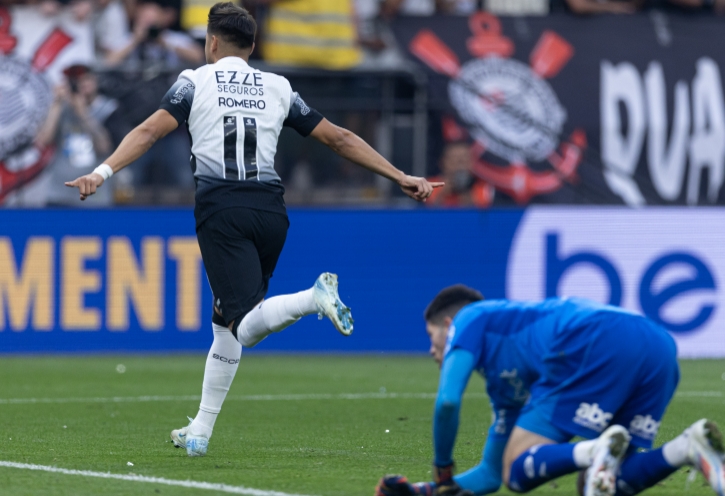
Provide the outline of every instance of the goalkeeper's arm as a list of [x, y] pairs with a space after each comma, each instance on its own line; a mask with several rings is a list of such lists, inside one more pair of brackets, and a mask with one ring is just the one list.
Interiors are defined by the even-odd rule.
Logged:
[[446, 354], [441, 369], [439, 388], [436, 401], [433, 425], [434, 448], [435, 456], [433, 467], [434, 481], [437, 487], [436, 494], [447, 495], [454, 495], [459, 494], [460, 488], [453, 478], [453, 472], [454, 464], [452, 455], [458, 430], [461, 401], [468, 381], [474, 369], [475, 361], [473, 354], [466, 350], [456, 348]]
[[435, 452], [434, 471], [435, 481], [439, 488], [439, 494], [448, 485], [460, 487], [471, 490], [477, 495], [493, 493], [499, 489], [502, 483], [503, 454], [511, 432], [518, 416], [519, 411], [515, 409], [498, 409], [493, 405], [495, 416], [483, 453], [483, 459], [479, 465], [454, 478], [452, 453], [458, 428], [461, 400], [468, 381], [474, 369], [475, 363], [474, 355], [464, 349], [454, 349], [447, 354], [443, 363], [434, 419], [434, 434]]
[[[487, 440], [483, 452], [483, 457], [480, 464], [457, 476], [453, 479], [462, 487], [470, 490], [477, 495], [483, 495], [497, 492], [502, 484], [502, 474], [503, 456], [509, 436], [517, 415], [517, 411], [505, 415], [505, 420], [501, 423], [500, 418], [500, 410], [489, 431]], [[507, 428], [504, 434], [500, 429], [504, 421]]]

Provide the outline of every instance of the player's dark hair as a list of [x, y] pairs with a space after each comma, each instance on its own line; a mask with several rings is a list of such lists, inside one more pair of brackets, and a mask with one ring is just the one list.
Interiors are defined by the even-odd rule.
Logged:
[[212, 6], [209, 12], [207, 29], [208, 33], [216, 36], [240, 49], [247, 49], [252, 47], [255, 38], [257, 27], [256, 22], [250, 13], [245, 9], [230, 2], [219, 2]]
[[427, 322], [431, 322], [435, 324], [441, 324], [445, 317], [454, 317], [460, 309], [467, 305], [484, 299], [483, 295], [478, 291], [462, 284], [456, 284], [440, 291], [429, 304], [424, 312], [424, 317]]

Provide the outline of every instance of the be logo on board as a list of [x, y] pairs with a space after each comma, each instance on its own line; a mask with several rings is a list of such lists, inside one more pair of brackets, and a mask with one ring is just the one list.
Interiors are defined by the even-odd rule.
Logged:
[[549, 297], [584, 297], [603, 303], [619, 306], [647, 317], [669, 331], [677, 342], [679, 357], [719, 357], [725, 355], [725, 307], [723, 303], [723, 283], [725, 276], [724, 231], [715, 227], [721, 225], [723, 212], [718, 209], [689, 210], [675, 209], [618, 210], [609, 208], [591, 208], [583, 209], [531, 207], [526, 211], [513, 238], [507, 264], [506, 297], [519, 300], [538, 300]]
[[[522, 204], [528, 203], [533, 196], [554, 192], [567, 181], [573, 181], [587, 144], [585, 132], [579, 128], [562, 140], [563, 127], [568, 115], [547, 79], [554, 78], [574, 54], [574, 49], [566, 40], [551, 30], [544, 31], [530, 56], [530, 65], [511, 58], [515, 50], [514, 42], [504, 35], [498, 17], [480, 11], [469, 18], [469, 26], [473, 36], [468, 39], [467, 46], [469, 52], [474, 58], [462, 64], [454, 52], [448, 48], [438, 36], [428, 29], [421, 29], [409, 44], [410, 51], [435, 71], [450, 78], [448, 87], [450, 101], [476, 141], [472, 151], [475, 157], [473, 173]], [[507, 162], [507, 166], [495, 165], [500, 161]]]

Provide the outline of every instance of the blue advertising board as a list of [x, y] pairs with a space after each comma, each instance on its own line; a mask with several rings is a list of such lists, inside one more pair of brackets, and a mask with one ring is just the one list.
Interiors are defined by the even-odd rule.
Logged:
[[[0, 309], [0, 352], [152, 351], [205, 350], [211, 343], [211, 295], [196, 242], [193, 215], [189, 210], [54, 210], [22, 211], [0, 211], [0, 288], [3, 297]], [[442, 285], [459, 281], [478, 286], [491, 296], [502, 297], [507, 250], [521, 212], [496, 213], [471, 211], [456, 213], [417, 211], [317, 211], [299, 210], [290, 212], [291, 225], [288, 240], [270, 285], [270, 295], [294, 292], [310, 287], [321, 271], [338, 273], [342, 298], [352, 307], [357, 330], [349, 339], [338, 334], [330, 324], [309, 316], [285, 332], [271, 337], [258, 346], [259, 350], [316, 351], [426, 351], [426, 341], [422, 313], [427, 302]]]
[[[294, 292], [310, 287], [321, 271], [338, 273], [342, 298], [353, 310], [356, 331], [350, 338], [339, 335], [329, 323], [309, 317], [258, 344], [254, 351], [387, 352], [426, 352], [428, 344], [421, 312], [441, 287], [460, 282], [478, 288], [489, 298], [541, 299], [550, 296], [579, 295], [624, 306], [652, 317], [673, 332], [683, 356], [725, 356], [725, 317], [722, 285], [725, 278], [725, 223], [721, 222], [725, 210], [590, 208], [579, 209], [538, 207], [525, 210], [469, 211], [419, 210], [291, 210], [288, 240], [271, 283], [269, 296]], [[0, 353], [207, 351], [210, 344], [211, 296], [195, 237], [191, 210], [116, 210], [3, 210], [0, 217]]]

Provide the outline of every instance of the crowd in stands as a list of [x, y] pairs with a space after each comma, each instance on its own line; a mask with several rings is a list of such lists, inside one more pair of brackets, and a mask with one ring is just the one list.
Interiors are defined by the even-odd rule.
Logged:
[[[68, 66], [56, 84], [49, 114], [36, 139], [39, 144], [53, 144], [58, 152], [36, 185], [19, 198], [19, 205], [77, 205], [74, 196], [56, 187], [53, 194], [35, 195], [31, 189], [45, 183], [59, 184], [92, 168], [118, 144], [125, 133], [151, 113], [165, 91], [181, 70], [203, 65], [206, 16], [212, 0], [0, 0], [0, 8], [29, 9], [46, 18], [69, 16], [75, 23], [89, 26], [93, 36], [94, 62]], [[241, 3], [254, 14], [259, 24], [258, 45], [253, 57], [268, 64], [334, 70], [358, 68], [382, 70], [399, 67], [405, 58], [397, 44], [389, 23], [399, 16], [468, 15], [483, 8], [497, 13], [539, 14], [564, 11], [581, 15], [604, 13], [627, 14], [652, 7], [711, 11], [725, 14], [725, 0], [245, 0]], [[116, 191], [98, 195], [95, 206], [121, 201], [152, 202], [190, 202], [193, 197], [193, 181], [186, 164], [189, 152], [188, 136], [180, 129], [155, 145], [151, 152], [114, 180]], [[448, 185], [437, 193], [429, 204], [444, 206], [488, 206], [493, 199], [493, 189], [473, 178], [467, 166], [468, 157], [466, 144], [453, 142], [442, 147], [442, 155], [435, 165]], [[314, 180], [301, 168], [287, 175], [292, 183], [314, 188]], [[142, 193], [144, 186], [182, 193], [144, 198]]]

